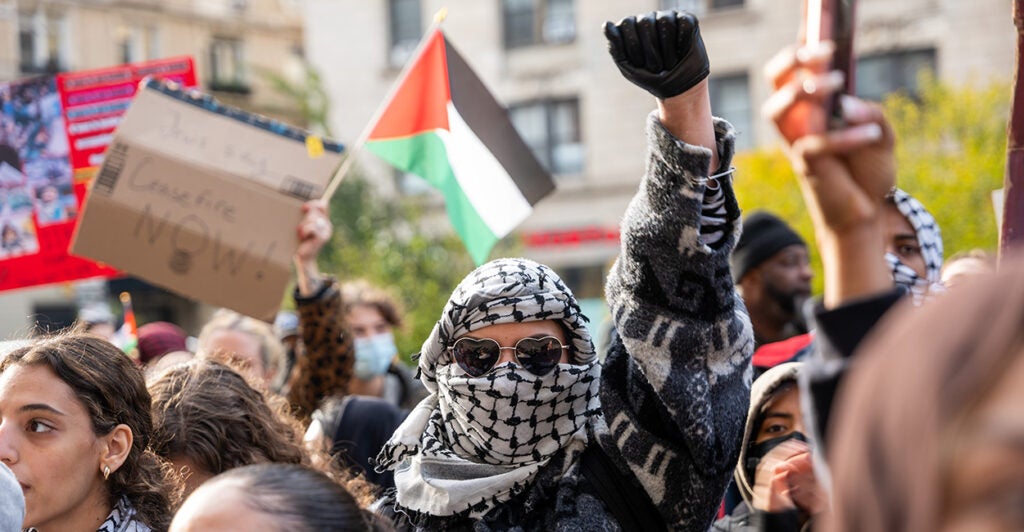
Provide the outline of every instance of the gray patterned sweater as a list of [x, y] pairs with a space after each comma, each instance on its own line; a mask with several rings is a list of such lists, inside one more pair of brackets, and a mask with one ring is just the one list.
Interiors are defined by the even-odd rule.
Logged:
[[[707, 150], [681, 143], [671, 136], [652, 114], [648, 127], [650, 151], [645, 178], [625, 215], [622, 225], [622, 252], [610, 274], [606, 289], [618, 337], [612, 344], [604, 366], [600, 399], [607, 431], [599, 431], [599, 442], [621, 469], [625, 465], [646, 492], [672, 530], [706, 531], [712, 522], [737, 460], [749, 398], [753, 336], [746, 310], [735, 291], [729, 269], [729, 254], [739, 234], [739, 210], [729, 179], [721, 180], [725, 214], [717, 224], [701, 224], [706, 189], [699, 179], [710, 155]], [[722, 169], [729, 168], [733, 152], [734, 133], [728, 123], [718, 120], [715, 127]]]
[[[647, 130], [649, 149], [646, 175], [622, 222], [622, 252], [608, 277], [607, 294], [617, 332], [603, 366], [600, 396], [603, 415], [594, 419], [592, 432], [618, 471], [624, 489], [644, 490], [670, 530], [706, 531], [712, 523], [737, 459], [749, 400], [753, 336], [747, 313], [732, 284], [728, 257], [739, 233], [739, 210], [729, 179], [721, 180], [721, 193], [705, 194], [701, 168], [707, 168], [711, 152], [675, 140], [652, 113]], [[538, 472], [530, 489], [476, 521], [454, 516], [409, 515], [395, 506], [393, 498], [383, 504], [382, 513], [392, 518], [399, 529], [492, 530], [617, 530], [621, 529], [588, 480], [581, 475], [578, 462], [560, 476], [565, 460], [578, 461], [579, 457], [561, 454]], [[730, 168], [735, 134], [729, 124], [720, 120], [714, 124], [722, 168]]]

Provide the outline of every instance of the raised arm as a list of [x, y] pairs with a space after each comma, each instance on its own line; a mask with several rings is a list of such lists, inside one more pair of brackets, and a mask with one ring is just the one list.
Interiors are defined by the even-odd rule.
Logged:
[[774, 121], [783, 137], [787, 153], [797, 173], [804, 199], [815, 227], [815, 234], [824, 269], [825, 289], [823, 305], [816, 309], [817, 323], [816, 349], [801, 378], [804, 416], [810, 431], [819, 443], [823, 441], [832, 399], [845, 371], [848, 359], [862, 339], [899, 297], [884, 259], [883, 199], [895, 183], [894, 135], [879, 106], [850, 97], [842, 97], [841, 103], [845, 126], [826, 131], [824, 104], [843, 84], [842, 74], [828, 71], [834, 49], [830, 42], [816, 47], [788, 48], [776, 55], [765, 68], [774, 91], [763, 107], [765, 115]]
[[[825, 287], [824, 303], [826, 308], [891, 289], [892, 280], [883, 260], [885, 251], [881, 202], [895, 184], [894, 135], [879, 106], [851, 97], [844, 97], [840, 100], [846, 127], [826, 131], [824, 104], [843, 85], [842, 73], [827, 71], [834, 47], [828, 43], [816, 47], [789, 48], [776, 55], [766, 66], [766, 74], [775, 91], [765, 103], [764, 112], [776, 124], [786, 143], [786, 151], [798, 175], [803, 196], [814, 225], [817, 243], [824, 267]], [[811, 107], [810, 120], [805, 120], [801, 108]]]
[[302, 206], [305, 214], [298, 228], [300, 245], [294, 258], [297, 280], [295, 296], [303, 341], [284, 392], [297, 416], [305, 422], [323, 399], [329, 396], [346, 393], [353, 372], [354, 356], [352, 341], [343, 331], [342, 301], [339, 287], [335, 279], [321, 275], [316, 260], [324, 244], [330, 239], [332, 228], [326, 213], [326, 204], [320, 201], [313, 201]]
[[601, 436], [602, 447], [615, 462], [628, 468], [673, 530], [708, 530], [737, 458], [749, 396], [750, 364], [753, 342], [751, 327], [730, 275], [729, 256], [738, 232], [739, 211], [728, 172], [733, 150], [734, 134], [728, 122], [712, 120], [707, 88], [708, 62], [696, 19], [686, 13], [662, 12], [605, 26], [611, 53], [625, 77], [658, 97], [659, 110], [650, 117], [647, 130], [649, 150], [645, 177], [622, 222], [622, 251], [610, 273], [606, 290], [617, 332], [604, 367], [601, 396], [608, 432]]

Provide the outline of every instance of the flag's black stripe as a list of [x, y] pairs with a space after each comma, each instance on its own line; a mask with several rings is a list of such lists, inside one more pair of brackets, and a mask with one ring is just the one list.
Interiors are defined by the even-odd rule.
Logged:
[[551, 177], [544, 169], [514, 128], [508, 116], [507, 110], [498, 103], [458, 52], [445, 38], [446, 55], [452, 102], [465, 122], [508, 172], [528, 202], [533, 205], [554, 190], [555, 186]]

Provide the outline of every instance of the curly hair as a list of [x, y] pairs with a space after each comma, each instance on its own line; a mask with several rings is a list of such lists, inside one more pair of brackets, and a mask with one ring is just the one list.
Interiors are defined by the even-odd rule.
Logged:
[[282, 407], [250, 385], [240, 373], [226, 363], [209, 359], [195, 359], [170, 368], [150, 382], [149, 388], [153, 398], [153, 417], [155, 426], [152, 449], [164, 458], [186, 457], [212, 476], [243, 465], [270, 462], [300, 464], [308, 464], [309, 460], [301, 445], [302, 432], [296, 421], [285, 415]]
[[146, 388], [142, 373], [123, 352], [105, 340], [89, 334], [71, 333], [33, 341], [30, 345], [12, 351], [0, 363], [0, 373], [14, 366], [47, 366], [70, 388], [89, 414], [93, 431], [98, 436], [107, 435], [119, 425], [127, 425], [133, 436], [132, 446], [123, 464], [106, 481], [110, 506], [114, 507], [121, 498], [126, 498], [137, 512], [139, 519], [156, 531], [167, 530], [171, 516], [170, 508], [177, 498], [175, 477], [169, 465], [152, 451], [150, 446], [153, 429], [150, 395]]
[[298, 464], [321, 469], [345, 485], [365, 503], [371, 496], [368, 485], [363, 481], [332, 467], [333, 461], [319, 451], [308, 450], [302, 445], [303, 429], [299, 421], [288, 413], [288, 403], [277, 395], [266, 395], [249, 384], [240, 372], [224, 362], [208, 359], [195, 359], [172, 367], [150, 381], [149, 388], [153, 398], [153, 450], [165, 459], [186, 458], [207, 474], [216, 475], [241, 466], [264, 463]]

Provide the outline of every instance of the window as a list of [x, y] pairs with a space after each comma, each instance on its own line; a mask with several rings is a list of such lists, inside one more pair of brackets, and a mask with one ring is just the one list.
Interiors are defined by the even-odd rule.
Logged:
[[690, 12], [699, 16], [710, 11], [731, 8], [739, 8], [744, 6], [744, 0], [660, 0], [660, 8], [663, 10], [675, 9]]
[[19, 39], [20, 69], [25, 74], [54, 73], [69, 69], [70, 44], [69, 26], [67, 19], [49, 14], [38, 8], [35, 12], [19, 14]]
[[538, 44], [558, 44], [572, 42], [575, 38], [576, 34], [574, 0], [502, 0], [503, 29], [505, 47], [510, 49]]
[[606, 319], [609, 315], [608, 306], [604, 297], [605, 273], [607, 269], [604, 263], [590, 265], [570, 266], [562, 266], [558, 268], [559, 275], [565, 284], [572, 290], [584, 315], [591, 319], [592, 331], [601, 331], [600, 338], [596, 334], [594, 339], [598, 346], [606, 349], [607, 345], [602, 345], [607, 338], [605, 326]]
[[130, 63], [156, 59], [159, 55], [157, 33], [154, 27], [138, 27], [120, 26], [117, 31], [119, 56], [122, 63]]
[[744, 4], [744, 0], [710, 0], [709, 4], [710, 9], [713, 10], [736, 7], [742, 7]]
[[564, 266], [559, 269], [559, 274], [562, 280], [572, 291], [577, 298], [600, 298], [604, 295], [605, 277], [606, 266], [601, 263], [596, 264], [576, 266]]
[[715, 116], [719, 116], [728, 120], [735, 128], [737, 132], [736, 143], [736, 150], [752, 148], [754, 143], [751, 100], [749, 90], [748, 74], [744, 73], [730, 75], [716, 76], [709, 79], [709, 88], [712, 110]]
[[902, 90], [907, 92], [912, 96], [916, 94], [918, 89], [918, 78], [924, 70], [936, 71], [936, 52], [933, 48], [922, 50], [903, 50], [877, 55], [862, 57], [857, 60], [855, 76], [857, 95], [864, 99], [881, 100], [889, 93]]
[[578, 99], [547, 100], [519, 105], [510, 108], [510, 117], [516, 129], [544, 167], [553, 174], [577, 174], [582, 172], [584, 160], [583, 145], [581, 141]]
[[211, 90], [248, 94], [250, 90], [246, 77], [243, 43], [240, 39], [215, 37], [210, 45], [210, 86]]
[[401, 67], [410, 59], [422, 36], [421, 8], [419, 0], [388, 0], [388, 8], [390, 44], [389, 53], [389, 62], [394, 67]]

